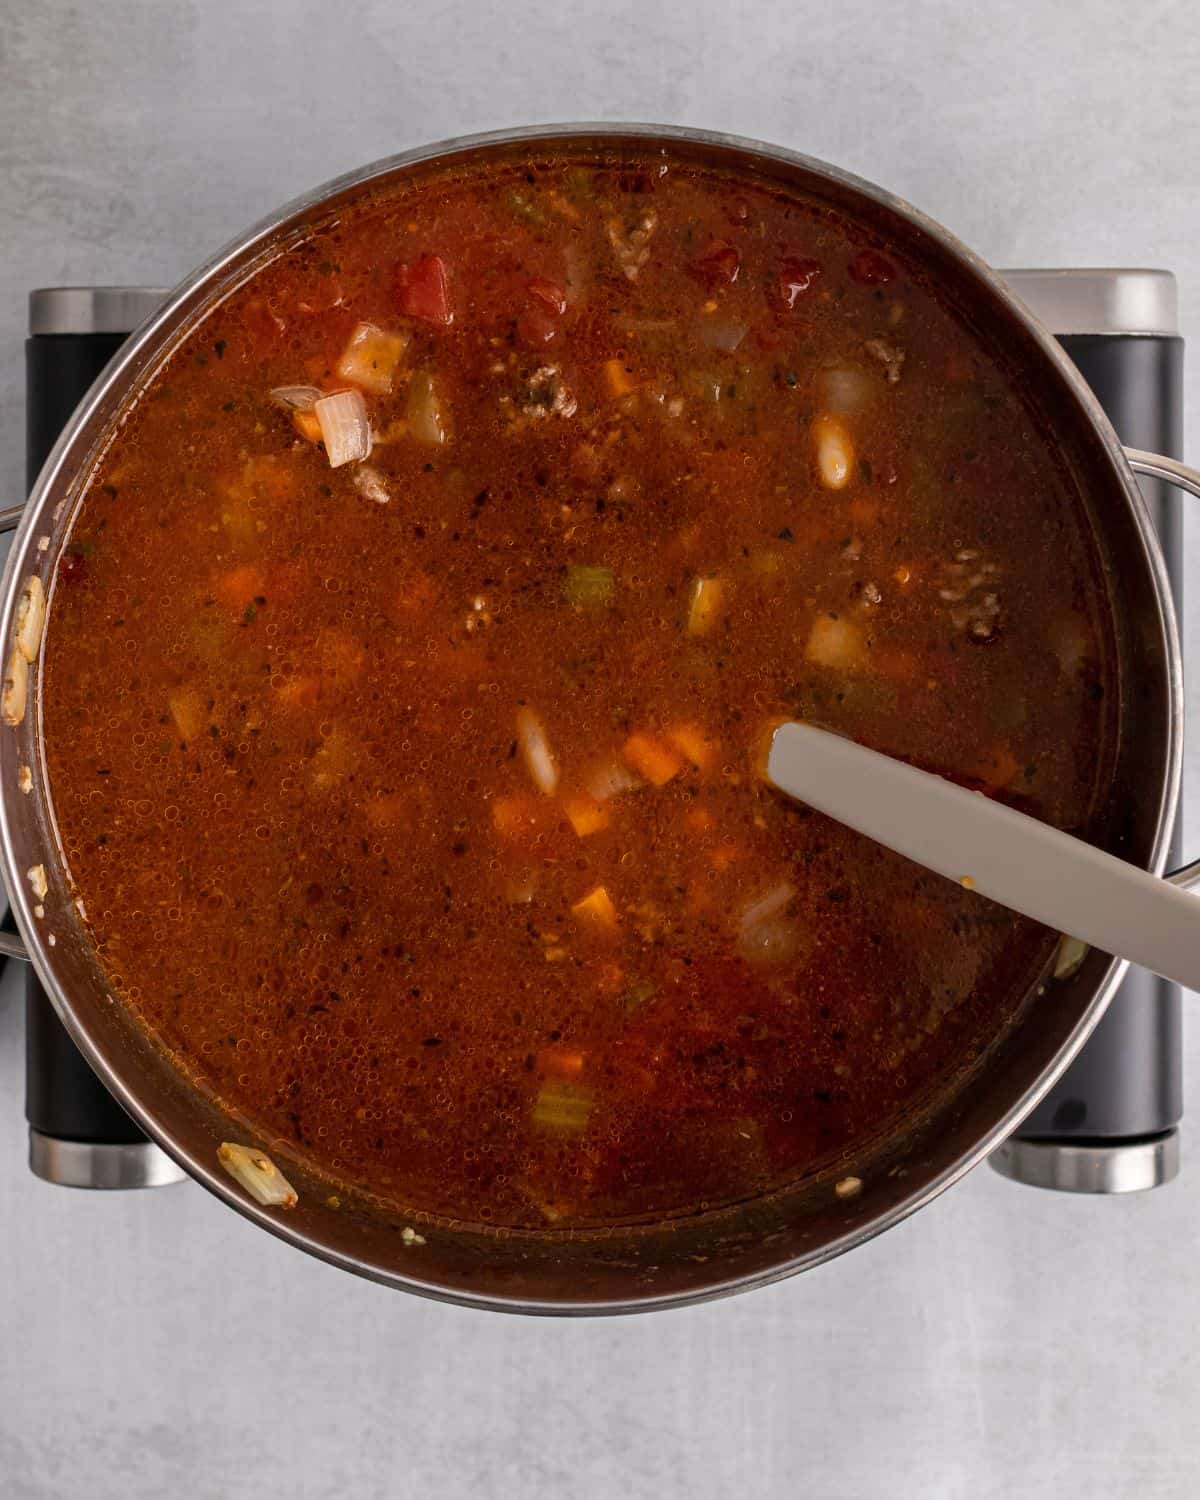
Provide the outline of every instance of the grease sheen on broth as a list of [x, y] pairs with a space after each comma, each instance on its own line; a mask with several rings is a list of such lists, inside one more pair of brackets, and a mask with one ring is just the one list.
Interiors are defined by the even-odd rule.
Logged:
[[806, 717], [1081, 830], [1102, 793], [1117, 704], [1089, 533], [1073, 484], [1009, 378], [894, 250], [801, 196], [670, 151], [607, 157], [577, 150], [426, 172], [358, 198], [227, 298], [157, 374], [90, 482], [57, 574], [47, 628], [44, 729], [56, 823], [111, 983], [179, 1065], [214, 1091], [253, 1139], [284, 1138], [312, 1168], [416, 1212], [536, 1229], [688, 1213], [776, 1188], [851, 1153], [937, 1095], [1001, 1032], [1045, 963], [1054, 937], [775, 794], [756, 773], [763, 729], [780, 716]]

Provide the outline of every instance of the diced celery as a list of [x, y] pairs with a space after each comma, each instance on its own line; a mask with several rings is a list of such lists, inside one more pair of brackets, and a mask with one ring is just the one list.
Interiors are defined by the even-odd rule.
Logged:
[[611, 568], [595, 565], [570, 565], [564, 581], [564, 594], [569, 604], [576, 608], [602, 608], [611, 604], [614, 596], [614, 576]]
[[586, 1130], [593, 1102], [593, 1091], [588, 1087], [552, 1079], [543, 1083], [535, 1101], [532, 1118], [535, 1125], [553, 1134], [568, 1135], [580, 1135]]

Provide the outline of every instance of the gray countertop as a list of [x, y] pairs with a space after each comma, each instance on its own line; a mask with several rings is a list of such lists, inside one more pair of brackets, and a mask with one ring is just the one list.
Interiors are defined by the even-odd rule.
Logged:
[[[1096, 1201], [1021, 1190], [984, 1169], [889, 1235], [807, 1277], [722, 1304], [650, 1318], [584, 1323], [524, 1321], [439, 1307], [355, 1281], [271, 1241], [191, 1185], [137, 1195], [90, 1195], [47, 1188], [24, 1170], [21, 1014], [12, 974], [0, 986], [0, 1494], [6, 1499], [264, 1496], [368, 1500], [386, 1496], [687, 1500], [800, 1494], [848, 1500], [1038, 1500], [1057, 1496], [1189, 1500], [1199, 1492], [1200, 1162], [1185, 1131], [1183, 1176], [1144, 1197]], [[348, 167], [426, 139], [515, 122], [575, 118], [656, 118], [736, 131], [788, 143], [890, 185], [942, 220], [995, 264], [1153, 264], [1179, 274], [1184, 334], [1200, 332], [1200, 203], [1193, 164], [1200, 139], [1200, 11], [1181, 3], [871, 3], [545, 3], [339, 3], [46, 1], [7, 9], [0, 35], [0, 496], [18, 496], [22, 477], [22, 342], [28, 287], [55, 282], [171, 282], [241, 227], [296, 192]], [[1200, 1099], [1200, 1029], [1189, 1027], [1187, 1093]], [[1200, 421], [1200, 378], [1188, 404], [1192, 448]], [[1200, 649], [1197, 611], [1185, 634]]]

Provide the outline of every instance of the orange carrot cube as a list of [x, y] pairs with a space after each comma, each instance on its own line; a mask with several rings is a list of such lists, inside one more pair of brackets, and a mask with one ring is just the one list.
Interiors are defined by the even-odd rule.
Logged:
[[615, 908], [604, 886], [597, 886], [586, 896], [571, 906], [572, 913], [581, 924], [592, 929], [612, 933], [617, 930], [619, 919]]
[[622, 360], [614, 358], [605, 362], [604, 367], [605, 378], [610, 394], [615, 398], [624, 397], [637, 389], [637, 384], [630, 369]]
[[719, 742], [701, 726], [693, 722], [686, 722], [671, 726], [666, 731], [666, 738], [695, 767], [702, 772], [710, 769], [715, 762], [720, 750]]
[[586, 837], [607, 827], [610, 820], [609, 810], [587, 793], [565, 799], [564, 810], [576, 834], [581, 838]]
[[650, 783], [658, 787], [665, 785], [684, 769], [684, 759], [672, 749], [649, 735], [636, 733], [628, 738], [621, 752], [627, 762]]

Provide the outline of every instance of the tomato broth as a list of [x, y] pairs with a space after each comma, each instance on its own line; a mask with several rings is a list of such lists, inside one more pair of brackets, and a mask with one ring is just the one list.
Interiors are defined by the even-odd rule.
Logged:
[[406, 1211], [493, 1225], [562, 1229], [676, 1215], [748, 1198], [842, 1161], [943, 1092], [1001, 1034], [1047, 965], [1055, 937], [792, 802], [762, 780], [764, 740], [780, 717], [805, 717], [1082, 832], [1102, 799], [1116, 726], [1115, 670], [1093, 540], [1075, 484], [1023, 396], [962, 319], [892, 246], [802, 195], [669, 149], [608, 155], [584, 147], [422, 172], [358, 194], [219, 304], [154, 377], [90, 480], [54, 581], [44, 654], [44, 740], [57, 828], [99, 959], [116, 993], [182, 1069], [216, 1095], [250, 1142], [280, 1141], [333, 1184], [367, 1189]]

